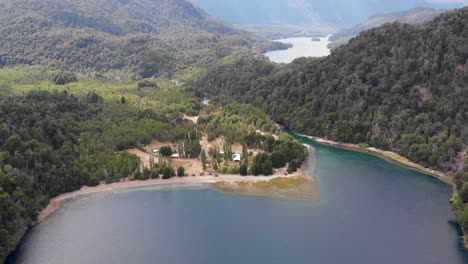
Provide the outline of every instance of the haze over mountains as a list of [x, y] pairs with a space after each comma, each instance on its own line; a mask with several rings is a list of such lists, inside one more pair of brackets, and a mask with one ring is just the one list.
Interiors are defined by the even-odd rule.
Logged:
[[208, 12], [209, 14], [235, 24], [246, 25], [270, 25], [285, 24], [302, 26], [306, 27], [310, 30], [317, 31], [322, 27], [327, 30], [343, 28], [348, 28], [360, 23], [373, 15], [406, 10], [417, 7], [426, 7], [447, 9], [461, 7], [468, 4], [467, 0], [357, 0], [335, 0], [331, 1], [315, 0], [243, 0], [190, 0]]

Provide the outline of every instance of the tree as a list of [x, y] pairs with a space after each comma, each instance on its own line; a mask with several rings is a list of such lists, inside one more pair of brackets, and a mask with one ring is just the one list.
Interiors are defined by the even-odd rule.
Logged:
[[143, 175], [142, 180], [145, 180], [150, 179], [151, 175], [151, 172], [146, 166], [143, 171]]
[[76, 82], [78, 81], [76, 76], [74, 73], [68, 72], [58, 71], [60, 72], [53, 73], [50, 77], [50, 81], [55, 84], [58, 85], [64, 85], [69, 83]]
[[244, 142], [242, 152], [242, 164], [246, 165], [246, 167], [248, 166], [249, 162], [249, 155], [247, 146]]
[[205, 150], [202, 150], [201, 155], [201, 159], [203, 170], [206, 170], [206, 160], [207, 162], [206, 158], [207, 159]]
[[297, 169], [301, 166], [302, 162], [299, 160], [296, 159], [289, 162], [288, 170], [288, 173], [292, 173], [297, 171]]
[[465, 176], [465, 173], [461, 172], [458, 172], [454, 174], [454, 176], [453, 181], [457, 189], [460, 190], [462, 188], [463, 184], [466, 181], [468, 174], [467, 172]]
[[232, 159], [233, 152], [232, 151], [232, 146], [230, 142], [229, 141], [225, 141], [224, 146], [223, 144], [224, 157], [225, 161], [231, 161]]
[[273, 174], [273, 168], [271, 160], [266, 160], [262, 165], [262, 173], [264, 176], [268, 176]]
[[233, 175], [238, 174], [240, 173], [240, 169], [239, 165], [235, 164], [234, 164], [230, 166], [229, 165], [228, 172], [229, 174]]
[[270, 155], [266, 153], [260, 153], [255, 156], [251, 170], [253, 175], [257, 176], [258, 175], [262, 174], [266, 176], [272, 175], [273, 173], [273, 168]]
[[243, 164], [242, 164], [239, 169], [239, 173], [243, 176], [247, 176], [248, 174], [248, 169], [247, 165]]
[[145, 80], [138, 82], [137, 86], [138, 86], [139, 90], [140, 89], [146, 88], [157, 89], [157, 87], [158, 87], [156, 82], [154, 81], [146, 80], [145, 78]]
[[159, 175], [156, 170], [152, 170], [154, 171], [151, 171], [151, 176], [150, 174], [151, 179], [158, 179], [159, 177]]
[[121, 104], [126, 104], [126, 99], [123, 95], [121, 98]]
[[464, 183], [462, 187], [459, 191], [459, 195], [460, 197], [463, 202], [464, 203], [468, 203], [468, 182]]
[[139, 170], [138, 170], [134, 173], [133, 178], [135, 180], [142, 180], [143, 178], [143, 173]]
[[154, 158], [152, 157], [150, 157], [149, 161], [150, 169], [149, 167], [150, 171], [155, 171], [155, 165]]
[[174, 154], [173, 153], [172, 148], [169, 146], [162, 146], [159, 151], [159, 154], [163, 156], [164, 157], [169, 157]]
[[265, 137], [266, 148], [265, 146], [266, 151], [271, 152], [272, 152], [275, 145], [275, 141], [276, 141], [274, 137], [271, 135], [269, 135]]
[[262, 164], [254, 162], [251, 168], [251, 173], [255, 176], [257, 176], [261, 174], [262, 172]]
[[180, 166], [179, 168], [178, 166], [177, 172], [177, 176], [181, 177], [185, 176], [185, 171], [184, 167]]
[[286, 153], [283, 151], [274, 151], [271, 156], [272, 164], [274, 168], [281, 168], [285, 166], [287, 162], [286, 159]]
[[163, 167], [162, 170], [163, 179], [169, 179], [173, 177], [174, 176], [175, 176], [174, 170], [170, 167], [166, 166], [167, 167]]
[[194, 130], [187, 132], [183, 145], [183, 156], [189, 158], [198, 158], [200, 154], [201, 150], [201, 146], [199, 140], [199, 135], [198, 131]]

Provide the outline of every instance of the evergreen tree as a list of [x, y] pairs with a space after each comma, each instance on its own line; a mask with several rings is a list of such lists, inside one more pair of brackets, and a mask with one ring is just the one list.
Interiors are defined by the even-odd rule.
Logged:
[[201, 153], [201, 160], [203, 168], [203, 170], [206, 170], [206, 164], [207, 160], [206, 159], [206, 154], [204, 149]]

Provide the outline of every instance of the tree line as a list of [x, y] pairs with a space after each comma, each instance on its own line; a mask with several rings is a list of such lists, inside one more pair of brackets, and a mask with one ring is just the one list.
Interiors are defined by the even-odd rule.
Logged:
[[277, 65], [262, 59], [240, 56], [227, 62], [223, 61], [205, 70], [186, 84], [187, 88], [199, 95], [213, 95], [217, 101], [225, 104], [234, 101], [252, 104], [262, 109], [276, 121], [297, 132], [343, 142], [355, 143], [365, 147], [370, 146], [392, 151], [424, 166], [453, 175], [459, 195], [453, 200], [464, 232], [468, 233], [468, 116], [468, 7], [443, 14], [424, 26], [418, 27], [397, 23], [388, 24], [362, 33], [347, 44], [332, 51], [330, 56], [322, 58], [300, 58], [288, 65]]
[[140, 159], [125, 151], [130, 148], [140, 148], [154, 140], [178, 142], [185, 139], [193, 129], [193, 124], [181, 121], [174, 123], [158, 113], [150, 114], [151, 110], [144, 110], [134, 115], [128, 115], [128, 111], [113, 111], [113, 103], [107, 103], [97, 93], [91, 93], [81, 96], [77, 96], [64, 92], [31, 91], [22, 96], [0, 96], [0, 261], [15, 247], [25, 232], [36, 219], [38, 214], [47, 204], [50, 198], [66, 192], [74, 191], [85, 185], [94, 186], [102, 182], [111, 183], [130, 176], [135, 180], [153, 177], [182, 174], [180, 168], [176, 173], [169, 163], [160, 167], [158, 175], [149, 176], [147, 170], [140, 170]]

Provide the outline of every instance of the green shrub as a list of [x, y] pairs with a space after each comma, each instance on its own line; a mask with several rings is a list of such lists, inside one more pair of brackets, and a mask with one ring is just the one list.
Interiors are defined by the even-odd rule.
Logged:
[[235, 174], [239, 174], [240, 169], [239, 165], [235, 164], [234, 164], [230, 166], [228, 170], [228, 173], [233, 175]]
[[184, 167], [180, 166], [179, 168], [178, 166], [177, 172], [177, 176], [181, 177], [185, 176], [185, 171]]
[[70, 72], [65, 72], [61, 71], [59, 72], [53, 73], [49, 78], [51, 82], [57, 85], [64, 85], [70, 83], [76, 82], [78, 81], [76, 76], [75, 74]]

